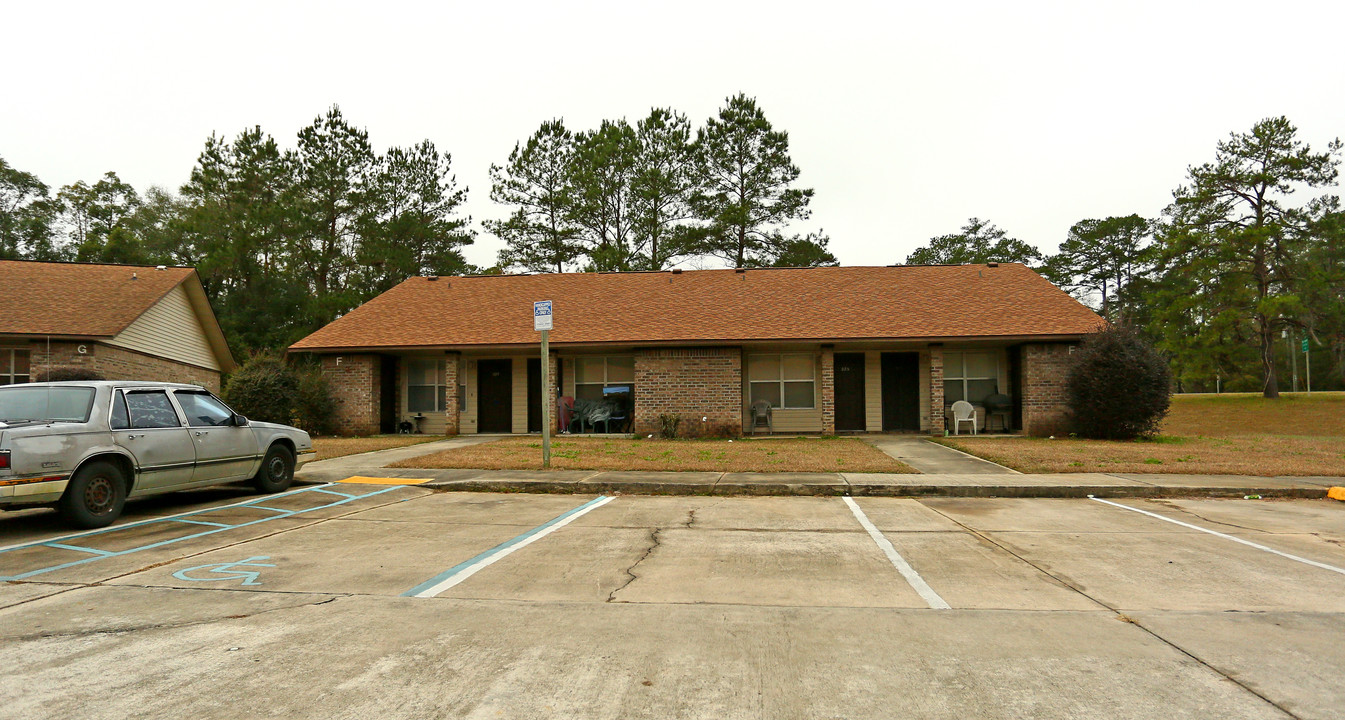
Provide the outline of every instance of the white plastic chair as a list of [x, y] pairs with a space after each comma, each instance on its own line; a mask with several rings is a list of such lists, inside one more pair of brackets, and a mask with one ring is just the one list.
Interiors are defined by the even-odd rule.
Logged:
[[971, 422], [973, 435], [978, 435], [978, 425], [974, 406], [970, 403], [964, 400], [960, 400], [953, 403], [952, 408], [954, 426], [953, 430], [955, 435], [960, 434], [960, 424], [963, 422]]

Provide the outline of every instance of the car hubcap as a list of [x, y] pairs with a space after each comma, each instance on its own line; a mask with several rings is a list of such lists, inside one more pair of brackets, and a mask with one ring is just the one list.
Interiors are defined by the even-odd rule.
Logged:
[[270, 474], [273, 480], [282, 480], [285, 476], [285, 465], [282, 459], [277, 457], [272, 459], [270, 463]]
[[115, 491], [114, 485], [110, 478], [100, 476], [92, 479], [87, 485], [85, 493], [86, 506], [92, 513], [101, 515], [110, 512], [114, 503]]

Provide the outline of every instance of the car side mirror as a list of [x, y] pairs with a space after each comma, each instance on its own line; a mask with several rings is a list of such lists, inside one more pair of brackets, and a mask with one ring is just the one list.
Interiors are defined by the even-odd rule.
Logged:
[[249, 425], [247, 418], [239, 414], [235, 413], [232, 418], [232, 425], [239, 427], [245, 427]]

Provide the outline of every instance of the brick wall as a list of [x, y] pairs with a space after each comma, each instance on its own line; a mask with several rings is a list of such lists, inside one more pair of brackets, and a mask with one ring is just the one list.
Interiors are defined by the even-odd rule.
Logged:
[[334, 422], [338, 435], [363, 435], [376, 434], [380, 428], [380, 358], [376, 355], [353, 354], [349, 355], [326, 355], [322, 357], [322, 371], [329, 383], [336, 408]]
[[944, 358], [942, 345], [933, 344], [929, 346], [928, 355], [929, 376], [930, 380], [929, 393], [930, 402], [929, 409], [929, 432], [933, 435], [944, 435], [946, 420], [944, 413]]
[[722, 348], [664, 348], [637, 350], [635, 361], [635, 385], [634, 432], [638, 434], [658, 433], [661, 427], [660, 414], [676, 414], [682, 417], [679, 434], [683, 436], [741, 436], [743, 427], [742, 354], [740, 347]]
[[[197, 384], [216, 392], [220, 392], [221, 372], [95, 342], [51, 342], [48, 354], [48, 342], [44, 341], [32, 341], [30, 356], [34, 380], [48, 368], [83, 368], [93, 370], [106, 379]], [[81, 346], [86, 352], [79, 353]]]
[[834, 385], [835, 375], [834, 350], [830, 348], [824, 348], [821, 357], [821, 405], [822, 433], [826, 435], [835, 435], [835, 389]]
[[444, 434], [448, 436], [458, 435], [460, 431], [461, 417], [459, 391], [460, 378], [462, 377], [461, 368], [461, 354], [457, 352], [450, 352], [445, 359], [445, 422]]
[[1069, 432], [1065, 385], [1067, 371], [1072, 358], [1070, 351], [1072, 344], [1027, 344], [1022, 346], [1022, 385], [1019, 390], [1021, 394], [1023, 430], [1026, 434], [1036, 436], [1063, 435]]

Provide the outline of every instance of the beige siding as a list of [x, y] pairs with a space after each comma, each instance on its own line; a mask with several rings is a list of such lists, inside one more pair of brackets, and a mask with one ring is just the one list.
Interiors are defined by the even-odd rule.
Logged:
[[462, 378], [459, 383], [465, 385], [466, 399], [463, 412], [460, 417], [460, 432], [464, 434], [474, 434], [478, 432], [477, 421], [478, 394], [477, 385], [477, 366], [475, 358], [463, 358], [461, 368]]
[[179, 285], [107, 344], [117, 346], [155, 356], [219, 371], [220, 365], [206, 338], [204, 328], [192, 307], [183, 286]]
[[514, 357], [512, 364], [512, 393], [511, 412], [512, 432], [516, 434], [526, 434], [528, 430], [527, 415], [528, 411], [527, 402], [527, 359], [523, 357]]
[[866, 431], [871, 432], [882, 432], [882, 397], [881, 352], [865, 352], [865, 399]]

